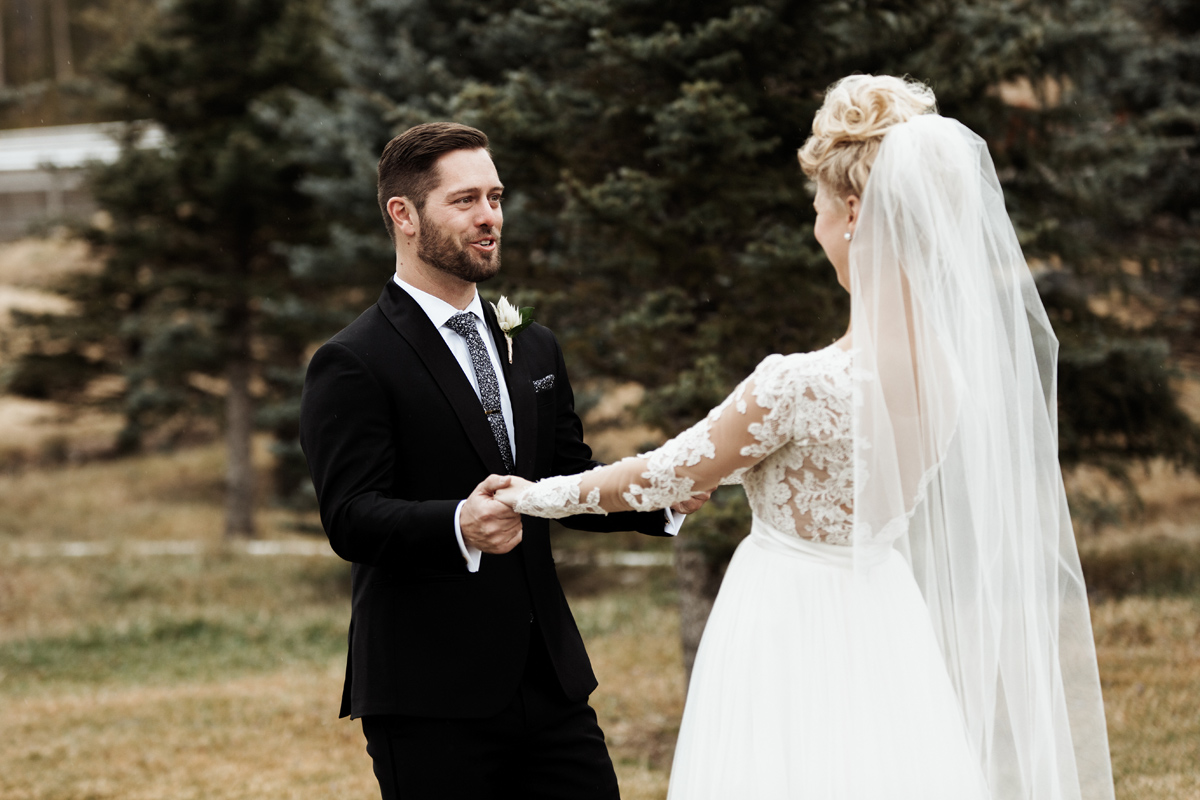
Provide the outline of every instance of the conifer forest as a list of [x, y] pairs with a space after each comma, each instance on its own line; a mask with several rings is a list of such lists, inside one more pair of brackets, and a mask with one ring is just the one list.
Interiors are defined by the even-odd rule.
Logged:
[[[560, 339], [589, 441], [604, 461], [651, 448], [703, 416], [767, 355], [821, 348], [845, 331], [850, 305], [813, 234], [813, 194], [795, 159], [828, 86], [850, 73], [908, 75], [934, 88], [939, 109], [987, 140], [1020, 242], [1059, 339], [1059, 453], [1090, 594], [1119, 798], [1200, 797], [1200, 178], [1200, 3], [1172, 0], [0, 0], [0, 167], [9, 133], [100, 123], [118, 142], [114, 157], [83, 169], [89, 213], [43, 220], [0, 248], [0, 544], [0, 797], [16, 798], [369, 796], [375, 789], [358, 728], [336, 718], [349, 605], [349, 566], [328, 555], [299, 438], [300, 391], [313, 350], [374, 302], [395, 264], [376, 200], [376, 166], [383, 144], [415, 123], [453, 119], [485, 130], [505, 190], [504, 269], [479, 291], [529, 307]], [[627, 798], [663, 798], [691, 660], [727, 562], [751, 521], [740, 487], [721, 488], [674, 542], [558, 531], [554, 543], [560, 574], [599, 675], [596, 706]], [[286, 757], [270, 750], [282, 730], [291, 741]]]

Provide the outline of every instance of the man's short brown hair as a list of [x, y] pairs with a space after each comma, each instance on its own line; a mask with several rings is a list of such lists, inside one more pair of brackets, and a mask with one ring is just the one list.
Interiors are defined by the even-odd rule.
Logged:
[[394, 197], [406, 197], [419, 213], [423, 209], [429, 193], [437, 186], [439, 179], [437, 161], [444, 154], [452, 151], [484, 149], [490, 153], [488, 138], [484, 133], [472, 127], [453, 122], [434, 122], [414, 126], [391, 140], [385, 147], [378, 164], [377, 198], [389, 235], [395, 243], [394, 225], [387, 208], [388, 201]]

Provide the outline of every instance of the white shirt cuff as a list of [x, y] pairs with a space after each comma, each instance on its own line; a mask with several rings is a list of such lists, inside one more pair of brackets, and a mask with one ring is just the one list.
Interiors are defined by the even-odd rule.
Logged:
[[669, 536], [676, 536], [679, 532], [684, 521], [687, 515], [675, 511], [672, 509], [668, 508], [664, 509], [666, 516], [664, 528], [665, 533]]
[[462, 508], [466, 500], [462, 500], [457, 506], [454, 515], [454, 530], [457, 543], [466, 564], [468, 572], [475, 573], [479, 571], [482, 552], [477, 548], [466, 545], [463, 539], [460, 522], [460, 516]]

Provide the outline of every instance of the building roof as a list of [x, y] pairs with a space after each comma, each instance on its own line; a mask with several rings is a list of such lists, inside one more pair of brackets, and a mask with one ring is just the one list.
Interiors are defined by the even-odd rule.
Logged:
[[[0, 131], [0, 172], [33, 171], [48, 165], [60, 168], [81, 168], [91, 161], [110, 163], [116, 160], [120, 150], [118, 137], [125, 128], [125, 123], [100, 123], [21, 129]], [[164, 141], [164, 135], [160, 127], [148, 124], [143, 131], [140, 147], [157, 147]]]

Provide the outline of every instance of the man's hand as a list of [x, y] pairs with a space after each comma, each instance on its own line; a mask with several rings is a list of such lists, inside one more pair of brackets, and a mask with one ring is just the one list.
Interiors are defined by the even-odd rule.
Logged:
[[674, 504], [670, 507], [675, 512], [687, 515], [693, 513], [701, 508], [711, 498], [711, 492], [700, 492], [692, 495], [689, 499]]
[[521, 518], [512, 509], [495, 499], [495, 492], [510, 485], [511, 476], [491, 475], [479, 484], [463, 504], [459, 518], [464, 543], [485, 553], [500, 554], [509, 552], [522, 540]]

